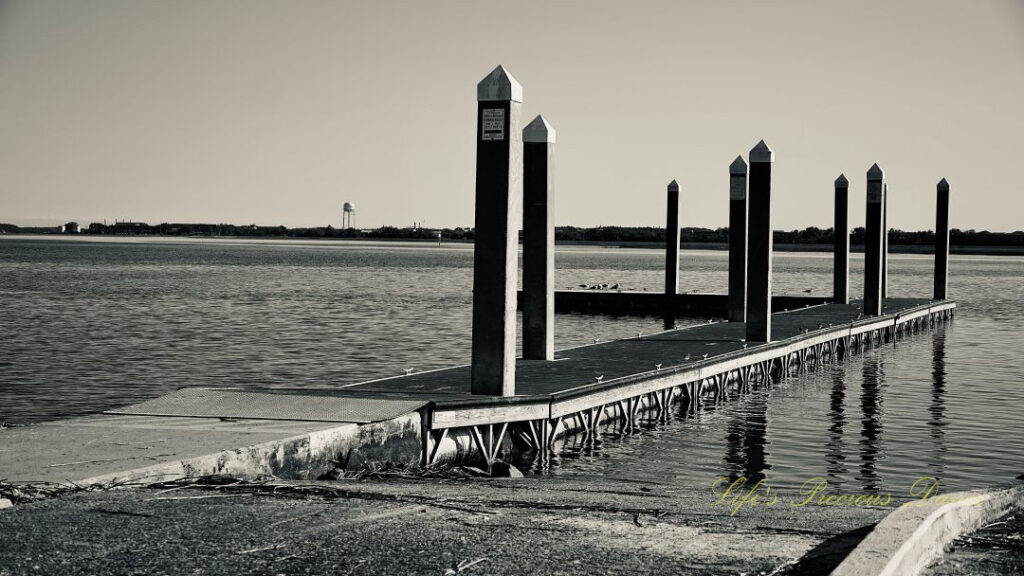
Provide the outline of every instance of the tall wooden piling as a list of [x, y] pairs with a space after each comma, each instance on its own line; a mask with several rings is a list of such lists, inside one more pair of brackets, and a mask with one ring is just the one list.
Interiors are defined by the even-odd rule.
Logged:
[[680, 249], [679, 200], [679, 187], [676, 181], [672, 179], [667, 188], [666, 240], [665, 285], [665, 294], [674, 295], [678, 293], [679, 257]]
[[849, 232], [848, 209], [848, 181], [842, 173], [835, 181], [834, 186], [835, 199], [834, 204], [834, 265], [833, 302], [846, 305], [849, 301]]
[[863, 309], [863, 313], [868, 316], [877, 316], [882, 314], [883, 301], [882, 294], [883, 228], [884, 173], [878, 165], [874, 164], [867, 173], [866, 206], [865, 277]]
[[748, 236], [747, 301], [746, 340], [754, 342], [771, 342], [772, 258], [773, 236], [771, 221], [771, 175], [774, 153], [762, 139], [749, 153], [749, 184], [748, 201], [749, 213]]
[[476, 185], [472, 339], [471, 390], [473, 394], [510, 396], [515, 394], [516, 308], [516, 292], [518, 257], [518, 236], [522, 215], [522, 136], [520, 126], [521, 86], [501, 65], [478, 84]]
[[934, 291], [933, 295], [935, 299], [947, 299], [947, 293], [949, 248], [949, 185], [944, 177], [937, 185], [936, 206], [935, 251]]
[[887, 223], [887, 208], [888, 198], [887, 183], [883, 183], [882, 212], [882, 271], [881, 296], [883, 300], [888, 297], [888, 261], [889, 255], [888, 251], [889, 241], [889, 229]]
[[733, 322], [744, 322], [746, 318], [747, 257], [747, 233], [748, 221], [747, 198], [747, 163], [738, 155], [730, 167], [729, 251], [728, 270], [728, 321]]
[[554, 212], [553, 147], [556, 141], [555, 129], [539, 114], [523, 131], [523, 303], [523, 358], [554, 361]]

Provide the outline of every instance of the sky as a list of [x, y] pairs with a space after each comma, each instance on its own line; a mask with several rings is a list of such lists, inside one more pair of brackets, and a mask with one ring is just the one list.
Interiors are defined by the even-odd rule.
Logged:
[[774, 149], [772, 226], [777, 229], [832, 226], [833, 180], [843, 172], [850, 180], [851, 224], [863, 225], [866, 170], [876, 161], [885, 171], [889, 192], [889, 226], [906, 230], [933, 229], [935, 185], [944, 176], [951, 185], [951, 227], [995, 231], [1024, 230], [1021, 171], [1024, 144], [1024, 0], [778, 1], [367, 1], [363, 2], [176, 0], [0, 0], [0, 222], [29, 225], [122, 220], [340, 227], [344, 201], [356, 204], [356, 226], [473, 226], [477, 82], [502, 63], [523, 86], [523, 125], [540, 113], [557, 129], [554, 164], [556, 225], [664, 226], [665, 186], [674, 178], [681, 184], [681, 226], [727, 226], [729, 164], [763, 139]]

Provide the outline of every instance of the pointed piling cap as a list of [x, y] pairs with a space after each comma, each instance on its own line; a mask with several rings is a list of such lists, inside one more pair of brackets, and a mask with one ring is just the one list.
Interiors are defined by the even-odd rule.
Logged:
[[544, 119], [542, 115], [538, 115], [535, 119], [528, 124], [523, 130], [523, 141], [527, 142], [556, 143], [556, 130]]
[[948, 192], [949, 190], [949, 185], [945, 178], [944, 178], [940, 180], [940, 181], [937, 185], [937, 190], [939, 191]]
[[835, 181], [835, 186], [838, 188], [844, 188], [848, 187], [848, 181], [844, 174], [840, 174], [840, 175]]
[[758, 162], [774, 162], [774, 153], [762, 139], [749, 153], [749, 159], [751, 163]]
[[478, 101], [509, 101], [522, 102], [522, 87], [515, 79], [502, 65], [499, 65], [486, 77], [477, 85]]
[[679, 190], [679, 186], [676, 181], [677, 180], [673, 180], [668, 184], [667, 188], [668, 192], [678, 192]]
[[881, 181], [884, 177], [884, 172], [875, 162], [867, 173], [867, 179]]
[[745, 175], [747, 172], [747, 165], [741, 156], [737, 156], [735, 160], [730, 164], [730, 175]]

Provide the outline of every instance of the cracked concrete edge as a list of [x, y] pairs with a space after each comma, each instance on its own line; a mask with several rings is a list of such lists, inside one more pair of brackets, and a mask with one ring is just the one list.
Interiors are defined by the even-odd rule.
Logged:
[[895, 510], [879, 523], [874, 529], [832, 572], [832, 576], [910, 576], [919, 574], [942, 555], [946, 546], [959, 536], [974, 531], [1024, 503], [1024, 483], [984, 490], [960, 492], [943, 495], [942, 503], [915, 501], [906, 503]]
[[359, 453], [361, 462], [397, 462], [414, 464], [419, 462], [421, 447], [421, 417], [417, 411], [391, 420], [360, 425], [348, 424], [259, 444], [161, 463], [141, 468], [100, 475], [74, 482], [79, 485], [144, 484], [217, 474], [229, 475], [249, 479], [269, 475], [285, 479], [312, 480], [341, 465], [354, 453]]

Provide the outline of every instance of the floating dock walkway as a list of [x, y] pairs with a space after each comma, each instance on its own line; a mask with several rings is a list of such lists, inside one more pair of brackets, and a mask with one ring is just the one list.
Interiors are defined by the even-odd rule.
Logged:
[[767, 344], [745, 343], [745, 323], [716, 322], [559, 351], [554, 362], [517, 359], [515, 397], [483, 397], [470, 395], [470, 366], [419, 373], [349, 386], [344, 390], [353, 394], [378, 394], [431, 401], [423, 410], [423, 463], [428, 464], [453, 453], [479, 452], [489, 464], [496, 459], [506, 438], [519, 445], [546, 452], [558, 437], [568, 433], [592, 430], [614, 418], [627, 430], [635, 425], [640, 413], [652, 410], [661, 412], [682, 399], [695, 409], [704, 398], [721, 397], [731, 388], [742, 389], [757, 381], [766, 382], [796, 370], [839, 359], [871, 346], [894, 342], [898, 338], [952, 317], [956, 302], [906, 298], [886, 300], [882, 316], [864, 318], [858, 301], [847, 305], [827, 304], [773, 314], [773, 330], [777, 340]]
[[426, 464], [463, 457], [493, 462], [509, 449], [549, 451], [560, 437], [614, 424], [628, 430], [644, 416], [657, 417], [684, 400], [688, 409], [747, 386], [895, 340], [952, 317], [957, 303], [948, 300], [886, 299], [883, 316], [862, 318], [858, 301], [848, 305], [826, 304], [772, 314], [776, 340], [768, 344], [744, 343], [744, 323], [716, 322], [558, 351], [555, 362], [517, 359], [515, 397], [489, 397], [470, 394], [470, 366], [428, 371], [330, 389], [237, 389], [185, 388], [160, 398], [100, 415], [0, 430], [0, 481], [142, 482], [218, 473], [252, 476], [265, 474], [313, 480], [336, 467], [358, 468], [369, 461], [395, 461]]

